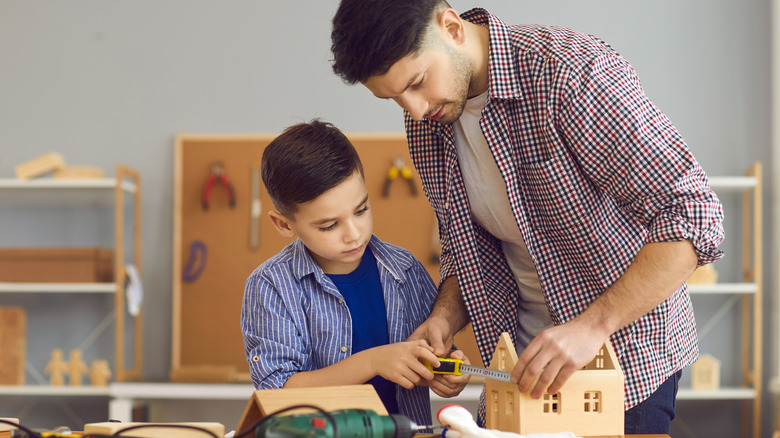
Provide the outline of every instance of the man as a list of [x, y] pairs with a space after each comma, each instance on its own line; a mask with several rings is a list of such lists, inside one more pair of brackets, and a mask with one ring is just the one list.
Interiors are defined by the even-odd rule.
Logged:
[[723, 239], [722, 206], [708, 186], [707, 177], [672, 124], [644, 94], [633, 69], [616, 51], [595, 37], [552, 26], [508, 26], [486, 10], [476, 8], [460, 16], [442, 0], [343, 0], [332, 22], [333, 71], [349, 83], [361, 83], [379, 98], [395, 100], [404, 110], [409, 149], [439, 223], [442, 248], [441, 284], [433, 312], [411, 337], [427, 339], [437, 354], [445, 354], [456, 332], [471, 320], [483, 361], [488, 361], [501, 332], [510, 332], [521, 355], [511, 377], [520, 390], [538, 399], [543, 393], [555, 394], [575, 371], [589, 362], [604, 342], [612, 341], [626, 377], [626, 433], [669, 433], [681, 369], [696, 360], [698, 353], [692, 308], [684, 281], [696, 267], [722, 257], [717, 247]]

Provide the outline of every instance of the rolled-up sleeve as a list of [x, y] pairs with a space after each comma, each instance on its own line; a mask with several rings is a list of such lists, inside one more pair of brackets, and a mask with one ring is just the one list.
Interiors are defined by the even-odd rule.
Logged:
[[720, 259], [724, 254], [717, 248], [724, 238], [723, 215], [722, 205], [717, 196], [708, 186], [706, 177], [700, 167], [696, 166], [688, 171], [678, 181], [666, 207], [660, 209], [650, 228], [647, 242], [655, 242], [685, 240], [691, 241], [697, 253], [700, 266]]

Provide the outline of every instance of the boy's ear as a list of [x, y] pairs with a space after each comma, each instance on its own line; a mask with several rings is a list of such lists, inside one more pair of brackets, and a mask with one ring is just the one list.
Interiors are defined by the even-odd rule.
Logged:
[[286, 238], [293, 238], [297, 236], [296, 234], [290, 226], [290, 220], [283, 215], [275, 211], [268, 211], [269, 218], [277, 231], [280, 235]]

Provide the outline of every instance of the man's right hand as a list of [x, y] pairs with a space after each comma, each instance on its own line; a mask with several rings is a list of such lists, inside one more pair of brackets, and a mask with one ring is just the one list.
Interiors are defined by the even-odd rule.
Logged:
[[430, 315], [410, 336], [407, 340], [425, 340], [433, 347], [434, 353], [440, 357], [446, 357], [449, 353], [453, 344], [455, 334], [468, 324], [468, 315], [456, 277], [451, 275], [443, 281], [440, 287]]
[[440, 357], [445, 357], [450, 351], [454, 341], [454, 334], [450, 330], [450, 323], [442, 316], [433, 314], [425, 321], [409, 336], [408, 341], [419, 340], [426, 341], [433, 349], [434, 354]]

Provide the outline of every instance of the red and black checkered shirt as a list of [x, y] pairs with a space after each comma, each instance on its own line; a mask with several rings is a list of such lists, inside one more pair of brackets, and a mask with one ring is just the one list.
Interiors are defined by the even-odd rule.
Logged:
[[[717, 248], [724, 238], [722, 205], [709, 187], [707, 177], [674, 126], [645, 95], [633, 68], [608, 45], [597, 38], [559, 27], [530, 25], [509, 26], [482, 8], [463, 13], [464, 19], [490, 28], [489, 98], [479, 123], [504, 180], [515, 219], [534, 261], [552, 320], [559, 325], [577, 316], [624, 273], [645, 242], [690, 240], [698, 253], [699, 264], [709, 263], [723, 256]], [[519, 292], [498, 240], [473, 221], [450, 126], [429, 120], [413, 121], [407, 112], [405, 121], [410, 151], [429, 200], [439, 219], [442, 248], [441, 279], [456, 275], [467, 306], [483, 361], [489, 363], [500, 333], [506, 331], [514, 337], [518, 329]], [[626, 378], [626, 410], [645, 400], [668, 376], [697, 359], [698, 351], [693, 311], [686, 285], [681, 286], [669, 299], [644, 316], [610, 336]]]

